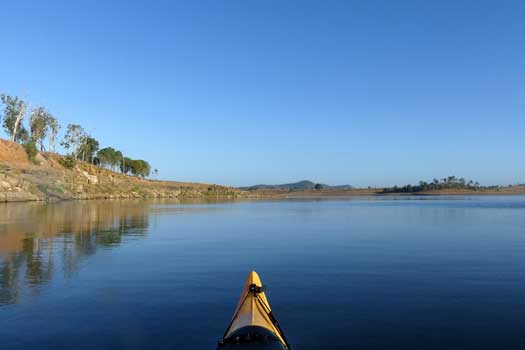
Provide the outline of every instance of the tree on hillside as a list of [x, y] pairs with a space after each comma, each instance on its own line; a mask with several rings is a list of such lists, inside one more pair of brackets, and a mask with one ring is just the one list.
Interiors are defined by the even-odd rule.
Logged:
[[47, 124], [48, 124], [49, 132], [48, 142], [49, 144], [49, 151], [54, 153], [55, 149], [55, 144], [57, 135], [60, 128], [60, 124], [59, 124], [57, 119], [51, 115], [48, 115]]
[[97, 152], [97, 157], [99, 160], [101, 166], [106, 167], [114, 171], [118, 168], [122, 171], [123, 156], [121, 151], [116, 150], [110, 146], [105, 148], [101, 149]]
[[134, 160], [125, 156], [121, 164], [121, 169], [122, 173], [126, 174], [130, 174], [135, 176], [144, 178], [149, 176], [151, 171], [150, 165], [147, 161], [143, 160]]
[[63, 141], [61, 143], [62, 146], [67, 149], [72, 149], [72, 153], [75, 158], [79, 158], [79, 151], [82, 144], [84, 140], [87, 136], [84, 130], [80, 125], [74, 124], [68, 124], [66, 134]]
[[122, 157], [120, 164], [120, 169], [123, 174], [127, 174], [130, 173], [132, 168], [131, 168], [133, 160], [130, 158], [126, 157]]
[[131, 160], [129, 163], [130, 172], [135, 176], [144, 178], [150, 175], [150, 166], [148, 162], [143, 160]]
[[53, 147], [54, 150], [54, 141], [59, 128], [58, 121], [47, 111], [43, 107], [39, 107], [32, 110], [30, 118], [30, 133], [32, 141], [40, 146], [41, 151], [44, 151], [44, 139], [49, 135], [50, 151]]
[[4, 104], [3, 119], [3, 126], [5, 130], [10, 136], [12, 142], [27, 140], [28, 135], [27, 130], [23, 127], [22, 122], [25, 115], [27, 106], [25, 102], [17, 97], [13, 97], [5, 94], [1, 94], [0, 97], [1, 102]]
[[108, 167], [112, 169], [117, 165], [119, 160], [117, 157], [117, 152], [114, 148], [110, 147], [105, 147], [107, 148], [100, 149], [97, 153], [97, 157], [98, 157], [100, 161], [100, 165], [104, 167]]
[[122, 171], [124, 161], [124, 157], [121, 151], [117, 150], [116, 149], [115, 156], [115, 162], [114, 166], [118, 168]]
[[134, 175], [144, 178], [149, 176], [150, 175], [151, 169], [150, 165], [147, 161], [143, 160], [135, 160], [134, 163]]
[[99, 142], [95, 139], [90, 136], [85, 136], [82, 140], [82, 142], [80, 146], [78, 154], [80, 160], [91, 163], [94, 163], [95, 158], [95, 154], [96, 154], [99, 148]]

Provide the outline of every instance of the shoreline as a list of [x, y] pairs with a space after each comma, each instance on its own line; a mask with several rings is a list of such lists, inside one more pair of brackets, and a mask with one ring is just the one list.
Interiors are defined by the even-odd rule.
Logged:
[[466, 189], [447, 189], [419, 192], [384, 192], [385, 188], [319, 189], [298, 189], [294, 190], [266, 189], [245, 190], [228, 186], [213, 184], [170, 181], [149, 179], [123, 174], [104, 167], [96, 166], [85, 162], [77, 161], [75, 165], [65, 168], [62, 155], [46, 152], [39, 152], [33, 161], [29, 160], [25, 151], [21, 145], [0, 139], [0, 202], [6, 203], [21, 202], [54, 202], [68, 200], [137, 200], [160, 199], [195, 200], [250, 200], [334, 197], [348, 197], [429, 196], [525, 195], [525, 185], [519, 186]]
[[[1, 204], [16, 203], [33, 203], [37, 202], [46, 203], [53, 203], [73, 201], [139, 201], [162, 200], [171, 200], [185, 202], [197, 202], [202, 203], [206, 202], [251, 201], [302, 199], [340, 198], [361, 197], [376, 197], [380, 198], [397, 197], [453, 197], [476, 196], [525, 196], [525, 191], [518, 191], [514, 192], [506, 191], [475, 191], [455, 192], [445, 191], [441, 192], [409, 193], [402, 192], [396, 193], [382, 193], [378, 192], [372, 193], [313, 193], [306, 191], [295, 191], [284, 193], [272, 193], [258, 194], [249, 192], [232, 195], [183, 195], [159, 194], [156, 196], [145, 196], [137, 194], [104, 195], [84, 196], [77, 196], [65, 198], [49, 197], [48, 198], [26, 195], [10, 197], [5, 197], [0, 200]], [[5, 195], [4, 193], [0, 192], [0, 196]]]

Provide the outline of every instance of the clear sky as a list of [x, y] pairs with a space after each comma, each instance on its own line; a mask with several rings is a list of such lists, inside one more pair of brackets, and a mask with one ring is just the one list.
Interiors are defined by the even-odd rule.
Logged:
[[3, 2], [0, 18], [0, 91], [25, 97], [31, 104], [46, 106], [63, 123], [79, 123], [105, 146], [113, 146], [131, 157], [149, 160], [163, 178], [237, 185], [290, 182], [305, 179], [332, 184], [350, 184], [359, 186], [405, 184], [454, 174], [486, 184], [509, 184], [525, 181], [525, 2], [512, 0], [374, 1], [287, 0], [139, 1], [16, 1]]

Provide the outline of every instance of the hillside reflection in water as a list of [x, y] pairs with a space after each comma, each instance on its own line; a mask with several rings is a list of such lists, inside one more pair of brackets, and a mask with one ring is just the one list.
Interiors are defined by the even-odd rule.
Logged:
[[36, 294], [40, 293], [41, 287], [53, 279], [59, 277], [70, 278], [77, 272], [81, 263], [101, 249], [111, 249], [131, 240], [140, 239], [147, 234], [151, 219], [159, 215], [180, 212], [190, 213], [211, 209], [191, 204], [212, 204], [226, 202], [218, 200], [179, 200], [135, 201], [127, 201], [69, 201], [54, 203], [33, 202], [0, 204], [0, 306], [18, 302], [23, 293]]
[[148, 207], [143, 204], [128, 202], [110, 202], [85, 201], [81, 202], [66, 202], [53, 204], [35, 203], [4, 204], [0, 213], [0, 304], [16, 303], [21, 291], [26, 289], [33, 293], [38, 293], [40, 286], [51, 280], [55, 274], [61, 274], [66, 278], [74, 275], [83, 260], [96, 253], [97, 249], [114, 247], [122, 244], [126, 237], [139, 237], [145, 235], [149, 224]]

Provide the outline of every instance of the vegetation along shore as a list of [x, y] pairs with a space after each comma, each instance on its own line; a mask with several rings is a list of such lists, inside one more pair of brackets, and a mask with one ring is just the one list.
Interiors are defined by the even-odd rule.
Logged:
[[241, 189], [246, 189], [260, 197], [307, 197], [330, 196], [374, 196], [409, 195], [502, 195], [525, 194], [525, 184], [502, 186], [483, 186], [478, 183], [473, 181], [469, 181], [453, 176], [449, 176], [440, 180], [435, 179], [430, 182], [421, 181], [416, 185], [410, 185], [387, 187], [376, 187], [356, 188], [349, 185], [332, 186], [316, 183], [306, 180], [300, 181], [296, 183], [276, 185], [258, 185], [247, 187], [241, 187]]
[[29, 110], [28, 103], [19, 97], [2, 94], [0, 98], [1, 105], [0, 114], [2, 125], [10, 140], [0, 140], [0, 201], [7, 202], [17, 201], [79, 199], [147, 198], [204, 198], [217, 197], [234, 198], [245, 195], [244, 191], [225, 186], [169, 181], [159, 181], [148, 179], [152, 172], [155, 176], [159, 170], [152, 168], [146, 160], [132, 158], [111, 147], [100, 148], [99, 141], [85, 131], [83, 127], [77, 124], [67, 124], [65, 135], [59, 143], [67, 154], [59, 154], [55, 152], [58, 132], [61, 127], [59, 120], [44, 107], [39, 106]]

